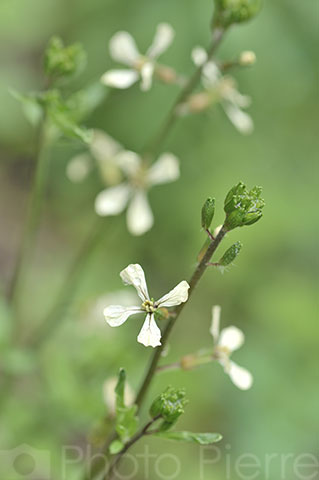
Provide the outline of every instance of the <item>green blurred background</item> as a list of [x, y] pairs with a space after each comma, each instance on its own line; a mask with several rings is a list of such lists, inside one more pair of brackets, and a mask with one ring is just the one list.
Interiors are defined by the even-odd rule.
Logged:
[[[88, 264], [71, 307], [61, 323], [36, 355], [13, 351], [7, 341], [9, 315], [3, 299], [1, 309], [2, 374], [11, 372], [9, 386], [3, 380], [1, 392], [1, 453], [23, 444], [50, 452], [52, 475], [13, 476], [6, 461], [0, 465], [1, 480], [61, 478], [61, 449], [64, 444], [85, 446], [88, 433], [95, 429], [106, 408], [102, 396], [102, 383], [124, 365], [131, 384], [136, 389], [151, 352], [136, 342], [137, 321], [131, 321], [118, 330], [109, 328], [93, 305], [101, 295], [122, 289], [119, 272], [130, 262], [143, 264], [153, 296], [160, 296], [192, 272], [204, 236], [199, 227], [199, 213], [203, 200], [210, 194], [218, 199], [217, 226], [222, 220], [222, 201], [227, 190], [240, 179], [250, 186], [262, 184], [266, 203], [264, 219], [252, 227], [232, 231], [223, 247], [239, 239], [245, 245], [233, 268], [225, 275], [209, 270], [174, 331], [166, 362], [178, 360], [180, 356], [212, 343], [208, 333], [212, 304], [222, 304], [222, 325], [235, 324], [245, 332], [246, 344], [233, 358], [252, 371], [256, 382], [250, 392], [237, 391], [218, 365], [211, 364], [193, 372], [165, 373], [153, 383], [154, 394], [168, 383], [186, 387], [190, 403], [179, 427], [196, 431], [220, 431], [225, 437], [219, 445], [222, 459], [212, 466], [206, 465], [200, 478], [198, 446], [168, 444], [160, 440], [148, 441], [152, 453], [175, 452], [182, 462], [181, 473], [174, 478], [175, 465], [169, 459], [160, 465], [164, 478], [247, 479], [319, 478], [318, 469], [303, 469], [303, 478], [292, 473], [293, 460], [302, 453], [318, 454], [318, 325], [316, 316], [318, 292], [316, 277], [318, 258], [316, 212], [318, 130], [318, 80], [315, 67], [317, 61], [318, 3], [314, 0], [267, 0], [258, 18], [229, 32], [217, 56], [222, 59], [232, 58], [244, 50], [255, 50], [258, 61], [253, 68], [234, 73], [241, 92], [253, 96], [251, 111], [256, 129], [249, 138], [239, 135], [218, 107], [208, 114], [182, 119], [162, 147], [181, 158], [182, 176], [178, 183], [155, 188], [149, 195], [156, 221], [152, 230], [140, 239], [129, 236], [123, 216], [106, 221], [106, 234]], [[178, 32], [173, 45], [162, 59], [182, 72], [192, 72], [190, 52], [194, 45], [209, 44], [208, 20], [212, 10], [212, 0], [66, 0], [0, 0], [0, 106], [0, 150], [1, 154], [0, 207], [1, 228], [0, 249], [1, 281], [3, 289], [11, 276], [19, 244], [32, 173], [35, 133], [22, 115], [20, 104], [8, 94], [8, 86], [24, 92], [43, 88], [42, 54], [50, 35], [58, 34], [67, 42], [81, 41], [88, 53], [88, 68], [75, 84], [77, 88], [95, 80], [114, 64], [108, 54], [108, 39], [118, 30], [130, 31], [143, 52], [148, 45], [158, 22], [167, 20]], [[65, 174], [66, 162], [83, 147], [76, 143], [58, 142], [51, 154], [49, 182], [38, 239], [21, 304], [24, 331], [39, 323], [52, 304], [63, 278], [94, 220], [93, 200], [103, 184], [95, 174], [81, 185], [71, 184]], [[87, 122], [87, 126], [103, 129], [131, 150], [140, 151], [161, 122], [177, 94], [177, 88], [156, 84], [150, 93], [142, 94], [138, 86], [110, 94]], [[256, 455], [262, 464], [257, 477], [248, 476], [257, 470], [242, 469], [246, 476], [240, 476], [233, 465], [244, 451]], [[66, 479], [80, 478], [77, 464], [69, 465]], [[160, 478], [152, 462], [149, 476], [140, 471], [135, 478]], [[266, 455], [278, 454], [267, 468]], [[283, 470], [282, 455], [292, 454]], [[47, 470], [45, 460], [39, 471]], [[142, 443], [135, 451], [143, 450]]]

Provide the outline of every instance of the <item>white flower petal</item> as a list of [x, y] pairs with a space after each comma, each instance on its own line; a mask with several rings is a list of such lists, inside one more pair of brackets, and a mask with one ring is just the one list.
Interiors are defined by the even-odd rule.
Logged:
[[115, 161], [116, 155], [123, 147], [111, 137], [101, 130], [94, 130], [93, 140], [90, 145], [90, 149], [92, 156], [96, 159], [97, 163], [102, 179], [106, 185], [114, 185], [120, 183], [122, 177], [122, 173]]
[[172, 182], [178, 179], [180, 175], [179, 162], [178, 158], [174, 155], [170, 153], [163, 153], [154, 164], [150, 167], [148, 174], [148, 180], [151, 185], [155, 185]]
[[134, 70], [123, 69], [121, 70], [112, 70], [105, 72], [101, 78], [101, 82], [107, 86], [122, 89], [128, 88], [134, 84], [139, 78], [139, 74]]
[[148, 50], [146, 56], [153, 59], [159, 57], [171, 44], [175, 36], [175, 32], [171, 25], [167, 23], [160, 23], [157, 28], [152, 44]]
[[138, 236], [143, 234], [151, 228], [154, 222], [154, 218], [147, 199], [146, 193], [142, 190], [137, 190], [134, 194], [127, 211], [127, 221], [128, 229], [132, 235]]
[[244, 336], [243, 332], [241, 330], [234, 326], [230, 326], [222, 330], [220, 333], [218, 344], [219, 346], [227, 348], [230, 352], [232, 352], [238, 349], [243, 345], [245, 337]]
[[237, 105], [226, 102], [222, 104], [226, 114], [235, 127], [240, 133], [245, 134], [249, 134], [253, 132], [254, 126], [253, 121], [250, 115], [240, 109]]
[[147, 347], [150, 346], [154, 348], [161, 345], [160, 338], [161, 340], [161, 332], [155, 321], [153, 314], [148, 314], [145, 320], [141, 330], [137, 338], [137, 341]]
[[131, 176], [135, 175], [140, 167], [141, 165], [141, 157], [134, 152], [126, 150], [123, 150], [117, 154], [115, 159], [116, 163], [122, 170], [126, 175]]
[[250, 389], [253, 383], [253, 378], [251, 373], [246, 369], [240, 366], [233, 362], [230, 362], [230, 366], [228, 374], [230, 377], [235, 386], [242, 390], [246, 390]]
[[124, 31], [120, 31], [115, 34], [110, 40], [109, 48], [112, 58], [117, 61], [126, 65], [132, 66], [140, 56], [140, 54], [138, 50], [134, 39], [129, 33]]
[[122, 148], [122, 146], [110, 136], [103, 131], [96, 129], [93, 133], [93, 138], [90, 144], [90, 150], [93, 156], [100, 162], [108, 161], [114, 157]]
[[156, 303], [158, 306], [163, 307], [169, 307], [176, 306], [187, 301], [188, 297], [188, 291], [190, 287], [189, 285], [186, 281], [182, 281], [172, 290], [167, 294], [160, 298]]
[[211, 325], [210, 332], [214, 339], [215, 343], [217, 343], [219, 338], [220, 324], [220, 319], [221, 307], [218, 305], [216, 305], [212, 307], [212, 321]]
[[67, 176], [72, 182], [77, 183], [83, 181], [87, 176], [90, 171], [91, 167], [91, 159], [89, 155], [85, 153], [74, 156], [67, 165], [66, 172]]
[[143, 313], [143, 310], [139, 307], [132, 306], [128, 307], [117, 305], [110, 305], [104, 309], [103, 313], [106, 321], [112, 327], [116, 327], [121, 325], [132, 315], [139, 313]]
[[221, 77], [221, 74], [217, 66], [214, 62], [208, 62], [203, 68], [203, 81], [204, 87], [208, 89], [217, 84]]
[[207, 54], [206, 50], [202, 47], [201, 46], [197, 46], [193, 48], [191, 53], [191, 57], [193, 61], [196, 66], [202, 66], [207, 60]]
[[141, 87], [140, 87], [142, 91], [149, 91], [152, 85], [152, 81], [154, 72], [154, 64], [150, 62], [146, 62], [142, 67], [140, 73], [142, 81], [141, 82]]
[[129, 264], [122, 272], [121, 270], [120, 276], [124, 283], [125, 284], [134, 286], [140, 298], [144, 301], [149, 299], [149, 295], [146, 283], [145, 276], [143, 269], [139, 264]]
[[114, 187], [106, 189], [99, 193], [96, 198], [95, 203], [95, 210], [98, 215], [103, 216], [116, 215], [122, 212], [127, 204], [131, 189], [128, 184], [124, 183]]

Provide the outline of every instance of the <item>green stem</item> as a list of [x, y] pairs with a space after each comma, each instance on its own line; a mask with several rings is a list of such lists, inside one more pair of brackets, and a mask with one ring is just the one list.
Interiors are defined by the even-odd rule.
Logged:
[[51, 309], [42, 322], [36, 333], [32, 335], [26, 343], [35, 348], [39, 348], [42, 344], [60, 324], [65, 313], [72, 301], [76, 292], [84, 271], [90, 258], [104, 237], [107, 223], [104, 218], [98, 218], [95, 222], [84, 242], [71, 265], [67, 275], [61, 286], [55, 301]]
[[40, 128], [36, 163], [31, 192], [26, 219], [22, 236], [22, 241], [11, 282], [8, 290], [7, 297], [16, 315], [17, 306], [19, 294], [25, 272], [26, 265], [30, 260], [33, 252], [35, 240], [39, 224], [41, 210], [48, 172], [48, 159], [49, 161], [48, 151], [49, 141], [47, 137], [47, 123], [45, 117]]
[[[161, 346], [157, 347], [154, 352], [149, 366], [147, 370], [143, 381], [136, 397], [135, 403], [137, 404], [140, 409], [143, 404], [146, 394], [149, 388], [157, 368], [158, 363], [161, 357], [163, 350], [166, 346], [169, 337], [186, 303], [182, 303], [174, 309], [175, 316], [169, 321], [164, 330], [161, 341]], [[212, 256], [227, 232], [223, 226], [215, 239], [211, 241], [204, 256], [197, 266], [189, 282], [190, 287], [189, 292], [189, 297], [191, 296], [195, 288], [205, 271]]]
[[109, 470], [104, 477], [104, 480], [112, 480], [114, 477], [115, 469], [121, 461], [123, 457], [128, 450], [143, 437], [154, 432], [149, 432], [150, 427], [162, 416], [159, 415], [151, 420], [125, 444], [124, 448], [121, 450], [111, 465]]

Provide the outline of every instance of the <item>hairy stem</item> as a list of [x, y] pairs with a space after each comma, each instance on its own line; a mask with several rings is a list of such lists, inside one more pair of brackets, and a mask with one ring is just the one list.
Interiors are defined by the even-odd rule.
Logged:
[[27, 209], [27, 214], [23, 232], [21, 245], [11, 282], [8, 289], [7, 296], [8, 300], [16, 314], [18, 298], [27, 262], [29, 262], [32, 255], [35, 240], [39, 224], [41, 210], [41, 206], [45, 190], [48, 171], [48, 147], [49, 141], [47, 137], [47, 125], [45, 117], [41, 125], [39, 133], [36, 161], [29, 203]]

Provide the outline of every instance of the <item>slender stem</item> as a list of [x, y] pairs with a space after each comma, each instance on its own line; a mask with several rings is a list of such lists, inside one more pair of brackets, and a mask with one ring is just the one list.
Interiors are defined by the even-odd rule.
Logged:
[[109, 470], [104, 477], [104, 480], [112, 480], [114, 477], [115, 469], [118, 465], [127, 451], [144, 436], [148, 435], [150, 433], [154, 433], [153, 431], [149, 432], [150, 427], [162, 416], [159, 415], [151, 420], [125, 444], [124, 448], [121, 450], [111, 465]]
[[[178, 118], [178, 107], [185, 102], [185, 101], [197, 85], [200, 80], [204, 64], [198, 67], [188, 81], [178, 96], [158, 132], [145, 148], [143, 156], [148, 157], [156, 154], [161, 145], [164, 141]], [[225, 30], [221, 28], [217, 28], [213, 33], [211, 45], [207, 53], [207, 61], [211, 60], [223, 37]]]
[[14, 310], [16, 310], [19, 291], [24, 274], [26, 264], [30, 259], [32, 253], [39, 224], [41, 210], [41, 206], [45, 190], [48, 171], [48, 146], [49, 142], [47, 136], [47, 125], [45, 117], [41, 125], [38, 139], [37, 156], [33, 180], [27, 215], [22, 236], [22, 241], [11, 282], [7, 293], [7, 297]]
[[[174, 309], [175, 316], [169, 321], [164, 330], [161, 341], [161, 346], [157, 347], [153, 354], [151, 361], [140, 388], [137, 395], [135, 402], [140, 409], [144, 401], [145, 397], [157, 368], [158, 363], [162, 354], [162, 352], [166, 345], [171, 332], [183, 309], [186, 304], [182, 303]], [[197, 284], [203, 275], [212, 256], [227, 232], [225, 228], [222, 227], [215, 239], [211, 241], [204, 256], [197, 266], [189, 282], [190, 287], [189, 292], [189, 297], [191, 296]]]
[[104, 218], [97, 218], [95, 222], [84, 242], [71, 265], [67, 275], [61, 286], [55, 301], [51, 309], [42, 322], [37, 332], [29, 337], [31, 338], [25, 342], [34, 348], [39, 348], [41, 345], [49, 336], [53, 331], [60, 324], [65, 312], [71, 303], [73, 299], [85, 268], [89, 259], [104, 236], [108, 225]]

